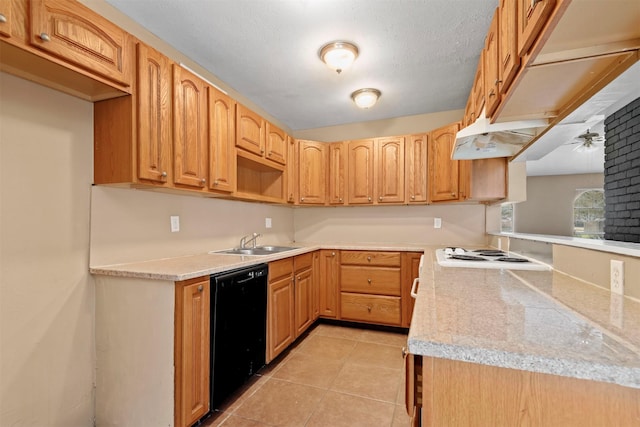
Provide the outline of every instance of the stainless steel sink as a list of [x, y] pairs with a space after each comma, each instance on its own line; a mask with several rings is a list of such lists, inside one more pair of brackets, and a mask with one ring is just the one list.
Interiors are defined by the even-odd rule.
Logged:
[[242, 255], [261, 256], [273, 254], [287, 251], [297, 249], [299, 249], [295, 247], [281, 246], [260, 246], [253, 248], [235, 248], [209, 252], [212, 254], [223, 254]]

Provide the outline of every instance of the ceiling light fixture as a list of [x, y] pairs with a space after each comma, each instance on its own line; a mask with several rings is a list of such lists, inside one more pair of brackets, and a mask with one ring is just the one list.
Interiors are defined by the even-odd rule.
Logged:
[[330, 68], [334, 70], [339, 74], [353, 63], [357, 57], [359, 52], [357, 46], [349, 42], [343, 41], [335, 41], [325, 45], [320, 49], [319, 54], [320, 59]]
[[381, 94], [379, 90], [372, 88], [364, 88], [356, 91], [351, 94], [351, 97], [354, 102], [359, 108], [366, 109], [370, 108], [376, 104]]

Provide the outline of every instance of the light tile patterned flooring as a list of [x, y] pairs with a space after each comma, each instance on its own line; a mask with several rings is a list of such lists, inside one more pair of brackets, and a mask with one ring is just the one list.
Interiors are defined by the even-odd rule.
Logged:
[[360, 329], [326, 324], [319, 324], [302, 340], [291, 348], [285, 356], [268, 366], [234, 397], [227, 404], [223, 411], [203, 423], [201, 427], [250, 427], [273, 426], [339, 427], [385, 427], [408, 426], [409, 420], [404, 407], [404, 374], [401, 348], [406, 345], [407, 334]]

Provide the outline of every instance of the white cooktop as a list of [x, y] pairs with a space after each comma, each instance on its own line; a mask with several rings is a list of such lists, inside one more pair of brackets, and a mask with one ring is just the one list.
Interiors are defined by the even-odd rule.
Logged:
[[[501, 251], [494, 249], [480, 249], [468, 250], [459, 247], [455, 248], [451, 248], [436, 249], [436, 257], [438, 264], [444, 267], [478, 268], [483, 269], [535, 270], [540, 271], [546, 271], [551, 270], [551, 266], [515, 253]], [[456, 259], [458, 256], [462, 258], [478, 258], [478, 260], [466, 259]], [[513, 262], [498, 260], [508, 258]]]

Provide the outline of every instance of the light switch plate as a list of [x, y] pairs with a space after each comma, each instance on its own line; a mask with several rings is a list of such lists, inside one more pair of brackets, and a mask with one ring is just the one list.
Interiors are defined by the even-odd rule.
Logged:
[[265, 218], [265, 228], [272, 228], [272, 218]]
[[439, 229], [442, 227], [442, 222], [441, 218], [434, 218], [434, 228]]
[[171, 228], [171, 232], [179, 232], [180, 228], [179, 216], [171, 216], [170, 218]]

